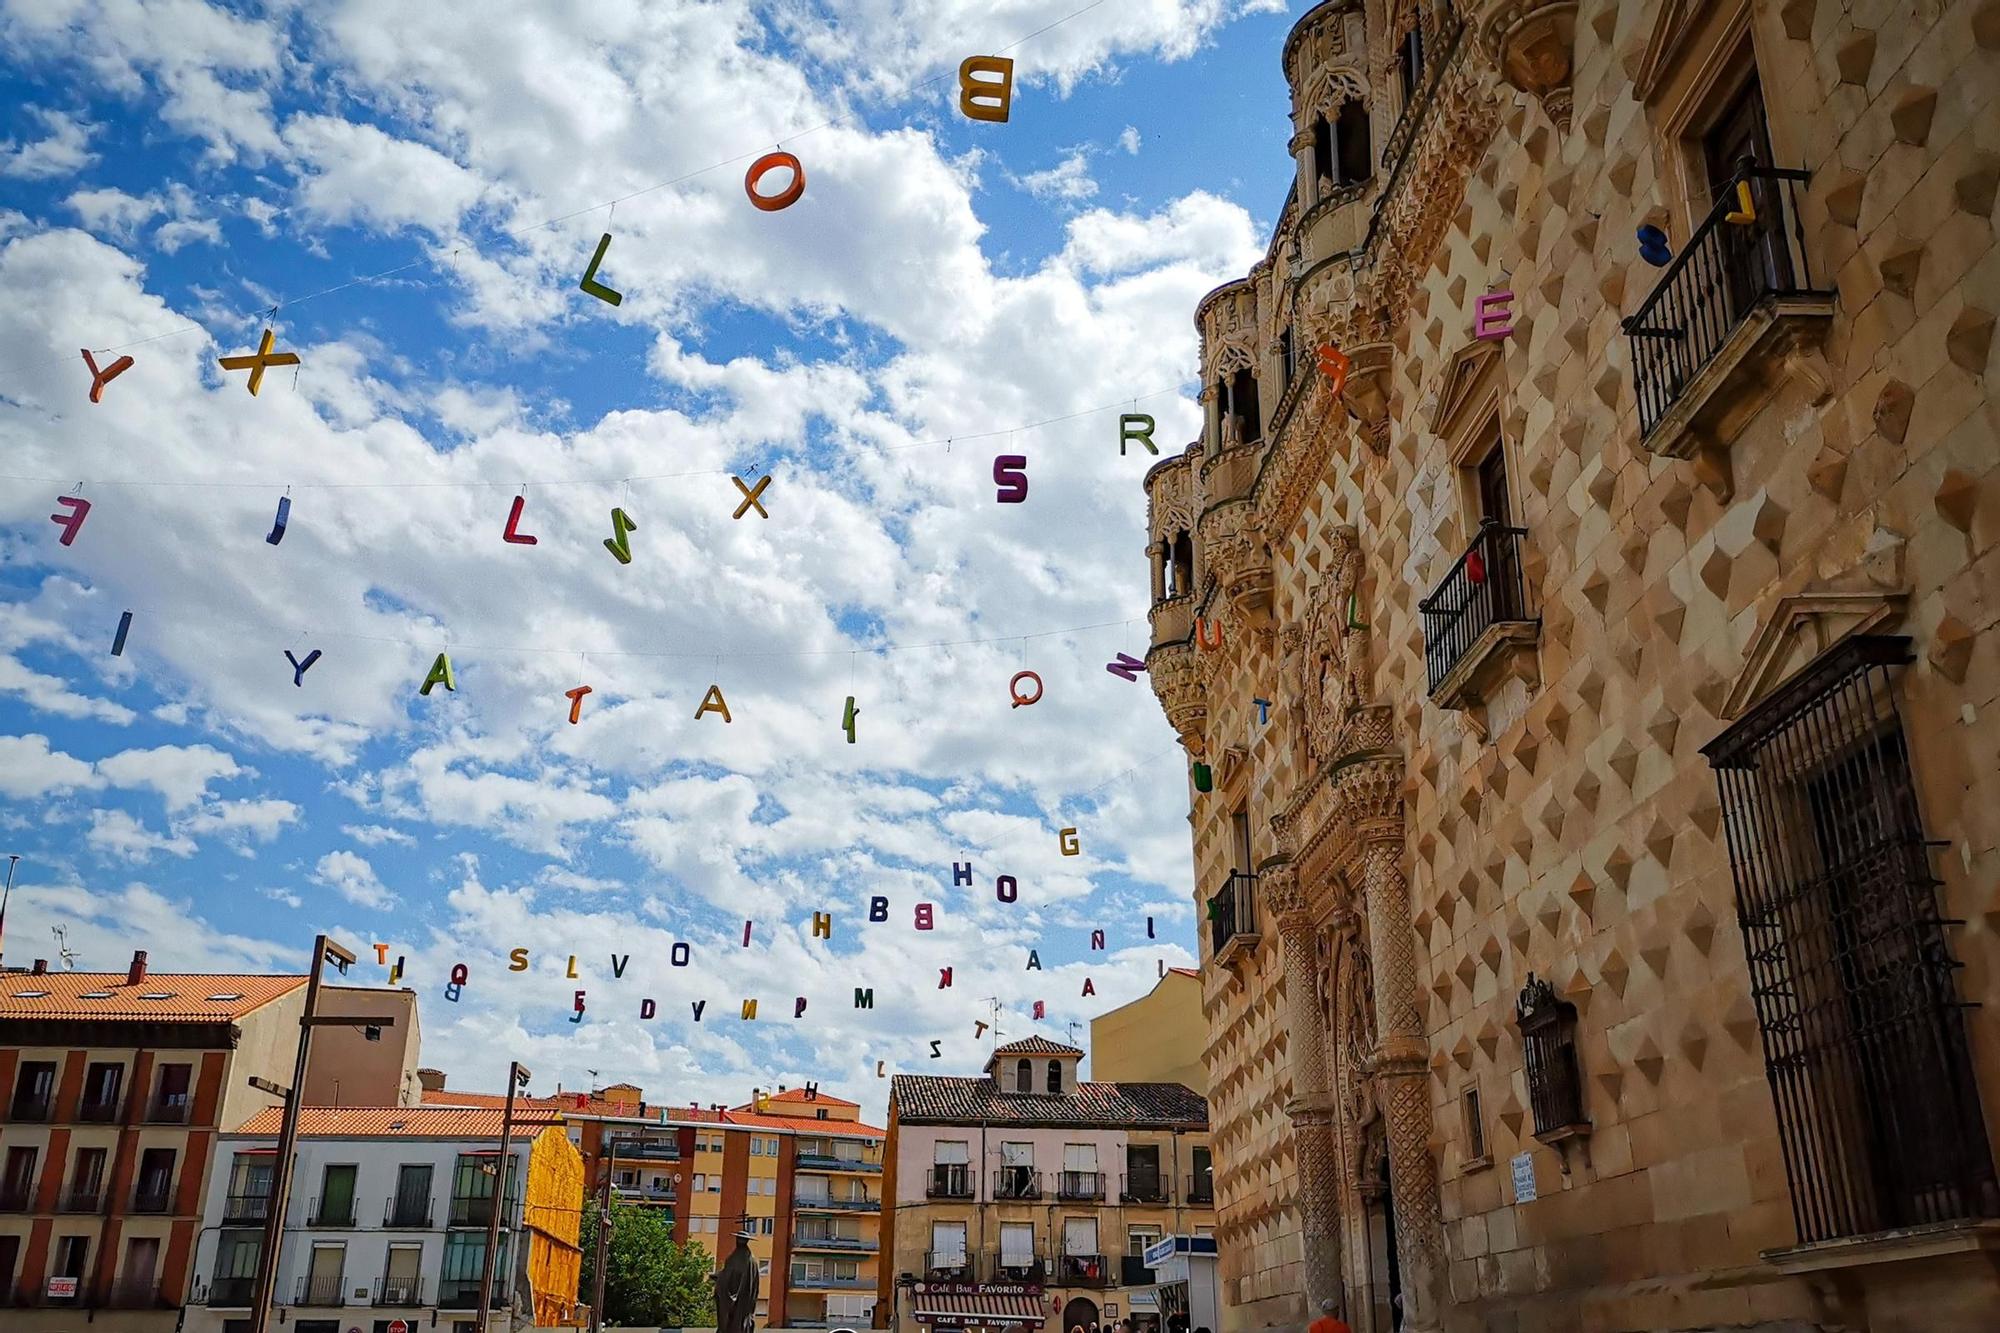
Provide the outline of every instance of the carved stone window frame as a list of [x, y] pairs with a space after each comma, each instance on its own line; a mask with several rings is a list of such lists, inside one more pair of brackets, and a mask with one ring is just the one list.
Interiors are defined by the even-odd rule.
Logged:
[[[1453, 469], [1463, 541], [1477, 531], [1481, 515], [1477, 469], [1495, 447], [1503, 450], [1508, 478], [1526, 475], [1521, 458], [1522, 446], [1508, 422], [1505, 406], [1508, 386], [1499, 341], [1488, 340], [1471, 343], [1454, 357], [1431, 426], [1446, 444], [1448, 462]], [[1520, 522], [1524, 515], [1514, 514], [1513, 521]]]
[[[1492, 1136], [1487, 1126], [1483, 1095], [1477, 1077], [1464, 1080], [1457, 1090], [1456, 1097], [1459, 1109], [1463, 1159], [1460, 1168], [1460, 1175], [1468, 1175], [1493, 1167]], [[1475, 1146], [1483, 1150], [1476, 1154], [1472, 1151]]]
[[[1747, 76], [1755, 71], [1766, 88], [1774, 86], [1761, 67], [1753, 28], [1751, 0], [1723, 0], [1718, 4], [1696, 0], [1671, 0], [1662, 7], [1645, 52], [1634, 93], [1646, 107], [1658, 144], [1663, 189], [1675, 227], [1671, 228], [1674, 245], [1682, 245], [1714, 204], [1705, 194], [1702, 137], [1711, 129]], [[1773, 152], [1780, 162], [1793, 161], [1787, 129], [1781, 118], [1770, 125]]]

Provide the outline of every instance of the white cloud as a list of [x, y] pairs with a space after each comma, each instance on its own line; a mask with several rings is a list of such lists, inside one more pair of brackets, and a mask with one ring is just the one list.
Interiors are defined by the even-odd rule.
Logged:
[[211, 746], [202, 744], [190, 746], [167, 745], [149, 749], [129, 749], [98, 761], [97, 771], [113, 785], [128, 788], [149, 788], [161, 795], [170, 811], [178, 811], [203, 800], [211, 783], [247, 773], [233, 757]]
[[28, 108], [29, 113], [41, 121], [48, 133], [44, 138], [26, 142], [0, 141], [0, 175], [32, 179], [45, 179], [75, 174], [99, 160], [87, 145], [97, 126], [54, 109]]
[[322, 115], [299, 115], [285, 124], [283, 139], [299, 177], [297, 196], [303, 212], [320, 221], [339, 224], [356, 223], [392, 230], [412, 225], [447, 234], [479, 197], [482, 187], [477, 178], [451, 159], [423, 144], [393, 137], [374, 126]]
[[1080, 148], [1070, 151], [1055, 167], [1011, 178], [1018, 186], [1039, 199], [1072, 202], [1078, 202], [1095, 196], [1099, 188], [1089, 172], [1087, 151]]
[[96, 785], [92, 764], [52, 748], [47, 737], [38, 733], [20, 736], [0, 736], [0, 794], [17, 799], [35, 798]]
[[64, 201], [89, 230], [126, 244], [136, 241], [142, 229], [156, 218], [165, 218], [152, 234], [153, 243], [166, 253], [173, 254], [196, 240], [220, 245], [222, 236], [219, 223], [213, 218], [201, 216], [200, 202], [188, 186], [175, 182], [162, 191], [136, 196], [120, 189], [108, 187], [78, 189]]
[[222, 834], [260, 843], [270, 843], [283, 828], [297, 821], [301, 810], [294, 802], [276, 798], [216, 801], [205, 805], [175, 823], [175, 832], [192, 835]]
[[177, 833], [155, 833], [127, 811], [115, 809], [92, 810], [86, 841], [98, 853], [109, 858], [143, 863], [162, 853], [183, 858], [193, 855], [197, 847], [193, 840]]
[[407, 846], [413, 846], [416, 840], [406, 832], [380, 825], [366, 824], [347, 824], [341, 826], [341, 834], [362, 845], [371, 847], [392, 843]]
[[40, 712], [72, 719], [89, 718], [120, 725], [128, 724], [136, 717], [131, 709], [112, 701], [86, 696], [69, 689], [66, 681], [31, 669], [12, 655], [0, 654], [0, 694], [16, 694], [29, 706]]
[[1121, 131], [1117, 141], [1119, 147], [1129, 155], [1136, 155], [1140, 152], [1142, 140], [1140, 132], [1136, 126], [1128, 125]]
[[315, 882], [333, 889], [343, 898], [359, 906], [376, 910], [386, 910], [395, 905], [396, 897], [380, 879], [371, 864], [356, 853], [344, 850], [325, 854], [316, 864], [313, 876]]

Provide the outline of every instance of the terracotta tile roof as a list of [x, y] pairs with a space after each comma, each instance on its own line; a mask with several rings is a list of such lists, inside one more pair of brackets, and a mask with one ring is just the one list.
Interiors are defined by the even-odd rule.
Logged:
[[127, 973], [52, 972], [38, 975], [26, 972], [0, 973], [0, 1020], [138, 1020], [168, 1023], [208, 1023], [236, 1020], [306, 983], [304, 975], [149, 974], [136, 985], [127, 985]]
[[[308, 1137], [393, 1137], [446, 1139], [497, 1139], [502, 1131], [504, 1112], [500, 1110], [429, 1105], [413, 1107], [358, 1108], [302, 1108], [299, 1133]], [[562, 1119], [552, 1108], [523, 1107], [517, 1099], [514, 1121], [517, 1136], [538, 1133], [543, 1127]], [[234, 1132], [242, 1135], [275, 1137], [281, 1130], [282, 1107], [270, 1107], [259, 1112]]]
[[1198, 969], [1175, 966], [1168, 969], [1168, 973], [1199, 979], [1201, 974]]
[[1083, 1050], [1036, 1036], [998, 1046], [993, 1052], [993, 1056], [1016, 1055], [1053, 1054], [1083, 1056]]
[[[438, 1107], [479, 1108], [504, 1110], [506, 1097], [502, 1094], [427, 1089], [422, 1092], [422, 1102], [425, 1107]], [[517, 1112], [525, 1106], [545, 1110], [573, 1110], [575, 1103], [574, 1097], [534, 1097], [517, 1095], [515, 1101]]]
[[[766, 1094], [765, 1100], [770, 1104], [842, 1107], [858, 1109], [859, 1103], [845, 1100], [823, 1092], [809, 1098], [804, 1087]], [[731, 1109], [749, 1111], [755, 1109], [754, 1101]]]
[[885, 1136], [887, 1130], [855, 1121], [821, 1120], [811, 1117], [783, 1116], [733, 1110], [727, 1113], [727, 1124], [755, 1128], [779, 1129], [808, 1134], [821, 1134], [831, 1136], [878, 1138]]
[[1072, 1094], [1044, 1095], [1003, 1092], [993, 1079], [898, 1074], [891, 1079], [891, 1100], [901, 1123], [965, 1124], [985, 1121], [1004, 1124], [1123, 1127], [1208, 1126], [1208, 1109], [1206, 1099], [1182, 1085], [1170, 1083], [1080, 1083]]

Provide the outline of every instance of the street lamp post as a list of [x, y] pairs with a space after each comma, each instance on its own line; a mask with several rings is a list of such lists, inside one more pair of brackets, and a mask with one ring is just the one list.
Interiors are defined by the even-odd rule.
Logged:
[[277, 1277], [278, 1258], [291, 1186], [295, 1153], [313, 1030], [322, 1026], [362, 1027], [370, 1041], [379, 1039], [381, 1028], [395, 1025], [391, 1016], [320, 1016], [318, 1010], [325, 964], [331, 960], [342, 975], [357, 957], [325, 934], [317, 935], [307, 985], [291, 1087], [284, 1088], [258, 1076], [248, 1079], [251, 1086], [283, 1099], [284, 1108], [253, 1300], [251, 1333], [267, 1333]]
[[486, 1333], [491, 1309], [492, 1286], [495, 1273], [501, 1214], [506, 1205], [505, 1188], [511, 1150], [511, 1135], [516, 1091], [530, 1081], [531, 1073], [516, 1060], [510, 1063], [504, 1111], [500, 1151], [495, 1163], [495, 1182], [493, 1204], [489, 1217], [484, 1255], [476, 1333]]

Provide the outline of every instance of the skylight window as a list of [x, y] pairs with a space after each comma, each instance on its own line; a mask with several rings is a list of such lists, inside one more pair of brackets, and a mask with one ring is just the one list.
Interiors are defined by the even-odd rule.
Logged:
[[49, 993], [45, 990], [27, 990], [13, 993], [12, 998], [23, 999], [45, 998]]
[[174, 998], [173, 993], [167, 992], [151, 992], [142, 994], [139, 998], [148, 1001], [164, 1001]]
[[207, 1000], [211, 1002], [227, 1002], [241, 1000], [244, 996], [239, 992], [225, 992], [208, 996]]
[[76, 998], [89, 1000], [110, 998], [110, 992], [106, 991], [94, 991], [82, 993]]

